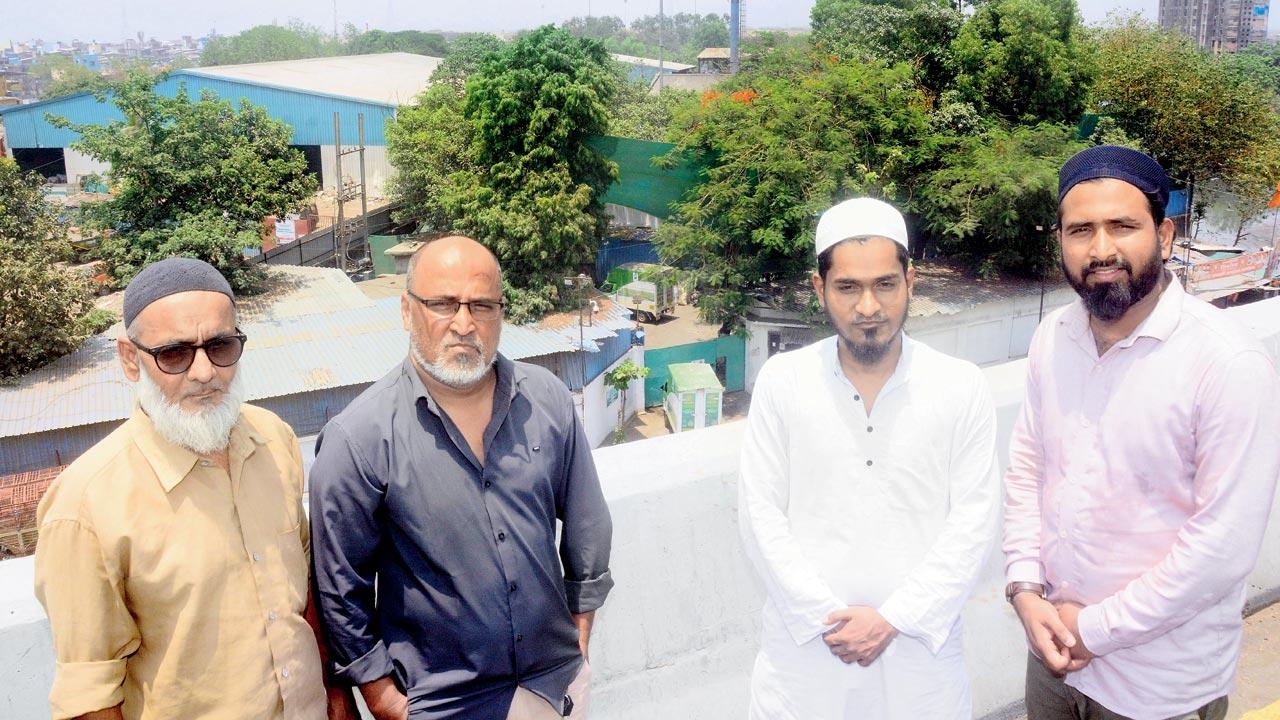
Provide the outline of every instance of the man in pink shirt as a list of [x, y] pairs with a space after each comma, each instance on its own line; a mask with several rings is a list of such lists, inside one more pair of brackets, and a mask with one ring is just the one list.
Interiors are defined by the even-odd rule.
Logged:
[[1219, 310], [1187, 294], [1162, 263], [1170, 255], [1175, 227], [1164, 215], [1170, 181], [1155, 159], [1126, 148], [1100, 145], [1071, 157], [1060, 171], [1058, 232], [1064, 273], [1081, 300], [1045, 318], [1030, 348], [1026, 397], [1012, 437], [1006, 483], [1006, 593], [1023, 623], [1031, 653], [1027, 670], [1026, 700], [1029, 720], [1223, 719], [1240, 649], [1245, 580], [1256, 562], [1280, 472], [1280, 385], [1272, 359], [1258, 341]]

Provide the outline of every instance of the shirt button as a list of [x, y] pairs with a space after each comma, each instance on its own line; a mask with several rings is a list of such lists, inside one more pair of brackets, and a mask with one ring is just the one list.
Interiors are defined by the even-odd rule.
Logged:
[[199, 461], [199, 465], [203, 467], [207, 467], [211, 464], [206, 460], [201, 460]]
[[867, 460], [866, 463], [866, 465], [870, 467], [871, 466], [873, 465], [873, 461], [871, 460]]
[[251, 557], [253, 562], [255, 563], [260, 562], [261, 558], [259, 553], [257, 552], [253, 552]]
[[286, 679], [289, 677], [290, 673], [288, 668], [287, 667], [283, 669], [282, 669], [281, 673], [282, 677]]
[[1059, 535], [1060, 539], [1066, 539], [1067, 537], [1067, 532], [1064, 530], [1060, 530]]
[[486, 480], [483, 485], [486, 489], [490, 488], [492, 484], [491, 481]]
[[517, 589], [517, 584], [513, 582], [509, 584], [509, 588], [510, 592], [515, 592]]
[[866, 429], [869, 433], [873, 431], [873, 427], [868, 425]]
[[497, 536], [499, 541], [501, 542], [505, 542], [506, 537], [505, 533], [500, 531]]
[[854, 399], [856, 400], [854, 401], [859, 401], [861, 400], [860, 395], [855, 395]]
[[523, 639], [523, 635], [521, 634], [517, 634], [515, 638], [517, 642], [521, 642]]
[[278, 616], [276, 612], [274, 611], [269, 611], [267, 617], [268, 623], [271, 623], [277, 620]]

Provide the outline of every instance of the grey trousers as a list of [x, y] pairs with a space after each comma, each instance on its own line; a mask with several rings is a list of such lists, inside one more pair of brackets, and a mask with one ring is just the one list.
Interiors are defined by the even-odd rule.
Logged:
[[[1033, 655], [1029, 653], [1026, 676], [1026, 703], [1028, 720], [1130, 720], [1126, 717], [1111, 711], [1055, 676]], [[1174, 717], [1168, 720], [1224, 720], [1229, 702], [1225, 695], [1194, 711]]]

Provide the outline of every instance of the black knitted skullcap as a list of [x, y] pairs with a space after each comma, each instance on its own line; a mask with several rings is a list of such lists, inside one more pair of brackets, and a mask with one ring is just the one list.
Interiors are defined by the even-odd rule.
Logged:
[[201, 260], [182, 257], [175, 257], [162, 260], [147, 266], [132, 279], [125, 290], [123, 308], [123, 322], [127, 328], [141, 311], [156, 300], [178, 293], [192, 291], [209, 291], [222, 293], [234, 302], [234, 295], [228, 282], [212, 265]]
[[1158, 203], [1161, 208], [1166, 207], [1169, 198], [1170, 182], [1166, 172], [1156, 160], [1145, 154], [1130, 148], [1108, 145], [1089, 147], [1071, 157], [1062, 167], [1059, 174], [1058, 199], [1059, 203], [1074, 186], [1083, 181], [1101, 178], [1115, 178], [1131, 184]]

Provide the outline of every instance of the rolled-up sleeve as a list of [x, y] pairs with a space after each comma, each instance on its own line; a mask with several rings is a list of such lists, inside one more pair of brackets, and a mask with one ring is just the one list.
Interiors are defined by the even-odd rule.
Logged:
[[593, 611], [602, 606], [614, 583], [609, 570], [612, 533], [611, 517], [603, 493], [585, 432], [570, 399], [565, 397], [572, 430], [567, 434], [564, 452], [566, 474], [560, 506], [559, 517], [563, 524], [560, 546], [560, 556], [565, 574], [564, 586], [568, 607], [575, 614]]
[[376, 551], [382, 539], [383, 530], [378, 518], [385, 490], [340, 424], [331, 421], [317, 440], [316, 460], [310, 474], [310, 527], [317, 610], [329, 645], [333, 677], [356, 686], [391, 674], [392, 662], [382, 639], [375, 610]]
[[54, 519], [41, 524], [35, 562], [35, 591], [49, 618], [56, 658], [55, 676], [49, 698], [53, 719], [72, 718], [90, 712], [114, 707], [122, 703], [127, 658], [140, 646], [140, 634], [125, 603], [121, 581], [106, 560], [99, 539], [90, 527], [75, 519]]

